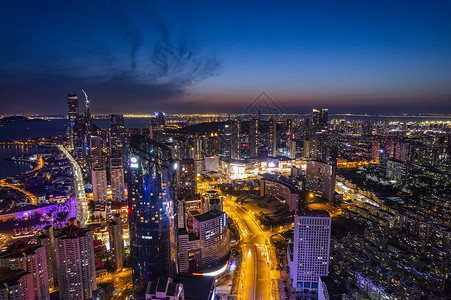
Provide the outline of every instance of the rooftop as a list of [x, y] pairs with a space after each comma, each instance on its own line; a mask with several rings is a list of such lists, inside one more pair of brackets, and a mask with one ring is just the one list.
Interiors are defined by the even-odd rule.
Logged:
[[220, 211], [216, 210], [212, 210], [208, 212], [200, 215], [194, 216], [194, 217], [197, 221], [202, 222], [210, 220], [218, 217], [223, 215], [224, 213]]
[[185, 300], [191, 300], [210, 299], [212, 290], [214, 286], [214, 277], [193, 276], [189, 275], [179, 275], [177, 281], [183, 284]]
[[0, 254], [0, 258], [4, 259], [7, 258], [17, 258], [22, 257], [25, 255], [30, 255], [35, 254], [35, 250], [41, 247], [40, 245], [35, 245], [29, 244], [26, 242], [19, 240], [9, 246], [8, 246], [7, 250], [3, 252]]
[[0, 267], [0, 285], [2, 286], [6, 285], [10, 286], [19, 284], [18, 280], [25, 275], [30, 274], [30, 273], [23, 270], [12, 270], [6, 267]]
[[299, 192], [294, 186], [287, 182], [279, 180], [273, 179], [267, 177], [260, 179], [280, 184], [288, 188], [289, 188], [290, 192], [293, 193], [297, 193]]
[[68, 239], [81, 237], [86, 235], [87, 232], [91, 230], [80, 228], [74, 225], [69, 225], [71, 226], [67, 226], [61, 230], [61, 232], [54, 238], [61, 238]]
[[316, 210], [312, 210], [314, 211], [301, 211], [296, 215], [303, 217], [330, 217], [329, 213], [326, 211]]
[[157, 286], [156, 288], [157, 292], [165, 292], [168, 279], [169, 278], [160, 278], [159, 277]]

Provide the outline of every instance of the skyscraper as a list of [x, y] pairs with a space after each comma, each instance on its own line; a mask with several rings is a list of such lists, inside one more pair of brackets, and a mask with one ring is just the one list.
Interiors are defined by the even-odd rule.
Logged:
[[90, 108], [90, 101], [88, 97], [86, 92], [83, 90], [81, 91], [84, 93], [85, 99], [85, 110], [84, 127], [86, 136], [87, 136], [93, 132], [93, 126], [91, 113]]
[[171, 149], [165, 145], [140, 135], [136, 135], [131, 137], [130, 146], [130, 156], [128, 162], [129, 177], [128, 192], [128, 203], [130, 210], [129, 220], [131, 255], [131, 262], [133, 273], [133, 282], [135, 290], [139, 292], [143, 289], [149, 280], [155, 280], [162, 276], [174, 276], [177, 272], [177, 232], [178, 228], [177, 203], [174, 198], [175, 174], [178, 165], [172, 161]]
[[328, 109], [313, 109], [312, 114], [312, 126], [314, 131], [317, 132], [327, 129], [328, 123]]
[[288, 157], [290, 153], [291, 142], [293, 133], [293, 122], [292, 118], [287, 118], [285, 121], [285, 147], [287, 151]]
[[313, 109], [312, 114], [311, 123], [308, 127], [310, 131], [308, 134], [308, 140], [310, 141], [309, 148], [309, 154], [310, 158], [314, 158], [323, 161], [328, 161], [329, 159], [327, 138], [328, 120], [328, 109]]
[[122, 221], [119, 214], [116, 214], [113, 218], [109, 225], [109, 232], [110, 252], [111, 250], [113, 264], [115, 271], [121, 270], [123, 266], [124, 252], [124, 241], [122, 237], [123, 235], [123, 228]]
[[164, 142], [166, 137], [165, 115], [163, 112], [156, 112], [155, 115], [156, 118], [152, 121], [149, 127], [150, 133], [150, 138], [158, 142]]
[[203, 214], [194, 216], [193, 221], [193, 232], [195, 236], [200, 239], [201, 254], [202, 268], [207, 268], [215, 264], [222, 259], [227, 256], [229, 249], [229, 245], [230, 237], [227, 228], [227, 215], [223, 212], [216, 210], [211, 210]]
[[232, 159], [239, 160], [241, 155], [240, 150], [241, 152], [241, 146], [240, 148], [241, 143], [240, 136], [240, 120], [241, 119], [237, 118], [231, 122], [230, 125], [231, 138], [230, 139], [230, 158]]
[[110, 153], [111, 153], [117, 152], [121, 154], [124, 153], [125, 140], [124, 135], [124, 119], [123, 115], [110, 115], [111, 128], [110, 129]]
[[277, 155], [277, 123], [275, 119], [271, 118], [269, 121], [269, 133], [270, 137], [269, 152], [269, 156], [274, 157], [278, 156]]
[[409, 144], [406, 142], [398, 141], [396, 142], [395, 151], [395, 158], [401, 161], [406, 162], [408, 157]]
[[319, 161], [311, 160], [307, 162], [306, 175], [306, 188], [311, 191], [319, 194], [326, 199], [331, 203], [333, 203], [335, 191], [336, 173], [336, 167], [334, 164], [324, 163]]
[[258, 130], [259, 132], [258, 126], [259, 120], [257, 119], [252, 118], [249, 122], [249, 156], [250, 158], [254, 158], [258, 156]]
[[89, 142], [89, 165], [91, 169], [95, 167], [102, 166], [104, 166], [103, 153], [103, 141], [101, 136], [99, 135], [90, 135]]
[[8, 247], [7, 250], [0, 254], [0, 267], [7, 267], [13, 270], [24, 270], [32, 274], [33, 282], [31, 289], [33, 290], [34, 298], [32, 299], [43, 300], [50, 300], [48, 275], [46, 255], [45, 247], [38, 245], [32, 245], [22, 241], [18, 241]]
[[294, 134], [292, 134], [288, 139], [288, 153], [287, 153], [289, 158], [294, 159], [296, 158], [296, 140], [294, 138]]
[[390, 158], [393, 158], [395, 155], [395, 145], [394, 141], [390, 138], [385, 141], [385, 149], [388, 154], [389, 159]]
[[94, 257], [93, 234], [91, 230], [78, 228], [75, 224], [64, 228], [55, 239], [58, 274], [59, 294], [61, 300], [82, 300], [92, 298], [93, 291], [97, 290], [95, 264]]
[[94, 202], [99, 202], [104, 203], [108, 200], [107, 187], [107, 179], [106, 172], [105, 168], [99, 167], [94, 167], [92, 170], [92, 185], [94, 200]]
[[194, 159], [186, 159], [178, 161], [177, 176], [177, 194], [180, 198], [184, 199], [193, 200], [197, 192], [197, 176], [195, 163]]
[[54, 231], [53, 226], [49, 225], [44, 228], [43, 233], [39, 238], [40, 242], [44, 246], [46, 251], [47, 267], [48, 271], [49, 287], [52, 289], [57, 288], [57, 271], [55, 251], [55, 246]]
[[68, 140], [69, 148], [74, 150], [76, 142], [78, 134], [78, 124], [77, 120], [79, 117], [79, 113], [78, 98], [76, 94], [68, 94], [68, 117], [69, 121], [68, 134]]
[[125, 186], [124, 177], [124, 170], [123, 166], [122, 157], [120, 156], [116, 156], [118, 157], [111, 157], [110, 160], [110, 171], [111, 185], [112, 197], [112, 201], [120, 201], [118, 202], [125, 200], [125, 195], [124, 190]]
[[372, 155], [371, 157], [373, 161], [379, 161], [380, 151], [381, 147], [380, 146], [380, 141], [378, 140], [373, 140], [372, 143]]
[[292, 286], [295, 291], [314, 290], [318, 289], [319, 276], [328, 276], [329, 253], [331, 226], [331, 218], [327, 212], [315, 211], [305, 212], [295, 217], [293, 247], [291, 252], [291, 247], [288, 248], [288, 260]]
[[33, 274], [22, 269], [16, 270], [11, 269], [7, 267], [0, 267], [0, 299], [17, 300], [35, 300], [35, 297], [33, 287]]

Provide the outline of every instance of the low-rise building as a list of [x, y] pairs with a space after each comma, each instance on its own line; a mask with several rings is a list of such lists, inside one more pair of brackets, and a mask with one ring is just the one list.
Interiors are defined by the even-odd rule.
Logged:
[[183, 300], [184, 298], [183, 285], [180, 283], [173, 283], [173, 280], [170, 278], [165, 278], [161, 277], [156, 281], [149, 281], [146, 288], [145, 297], [146, 300]]
[[275, 180], [267, 178], [262, 178], [260, 181], [260, 196], [267, 196], [274, 197], [283, 203], [287, 203], [290, 211], [297, 210], [298, 208], [299, 195], [299, 191], [295, 187], [288, 183], [283, 181]]

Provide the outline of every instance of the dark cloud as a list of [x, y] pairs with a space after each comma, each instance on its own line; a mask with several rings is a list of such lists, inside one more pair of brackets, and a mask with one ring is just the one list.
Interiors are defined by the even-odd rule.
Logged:
[[[192, 43], [186, 34], [178, 38], [177, 29], [171, 29], [157, 20], [151, 6], [143, 2], [141, 6], [134, 6], [122, 1], [114, 2], [106, 2], [100, 1], [92, 4], [87, 1], [80, 1], [80, 5], [76, 6], [54, 2], [38, 19], [35, 15], [24, 15], [23, 24], [9, 17], [0, 22], [0, 43], [2, 47], [0, 51], [0, 97], [2, 112], [37, 112], [64, 113], [66, 109], [65, 104], [61, 105], [67, 93], [81, 93], [81, 89], [85, 89], [92, 99], [92, 106], [95, 112], [112, 111], [135, 112], [149, 108], [164, 101], [182, 96], [196, 83], [217, 73], [220, 63], [217, 58], [207, 54]], [[14, 15], [20, 11], [17, 5], [0, 3], [0, 17], [6, 16], [5, 9]], [[4, 29], [9, 26], [18, 26], [15, 34]], [[20, 43], [15, 36], [18, 31], [21, 36]], [[31, 7], [37, 5], [30, 2]]]
[[168, 82], [175, 81], [184, 86], [190, 86], [208, 77], [215, 75], [220, 64], [217, 59], [210, 57], [199, 56], [194, 47], [191, 47], [186, 39], [180, 39], [176, 44], [172, 39], [169, 31], [166, 26], [160, 25], [161, 40], [156, 45], [150, 58], [155, 68], [153, 75], [155, 80], [162, 82]]

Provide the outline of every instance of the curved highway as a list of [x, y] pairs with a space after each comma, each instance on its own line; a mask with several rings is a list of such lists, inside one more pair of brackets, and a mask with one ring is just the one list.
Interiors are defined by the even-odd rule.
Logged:
[[63, 153], [70, 162], [72, 166], [74, 185], [75, 193], [77, 200], [77, 209], [78, 211], [77, 218], [80, 224], [80, 227], [85, 227], [88, 219], [88, 208], [87, 201], [83, 179], [83, 174], [80, 167], [71, 154], [67, 151], [65, 147], [61, 145], [58, 145], [58, 149], [63, 152]]

